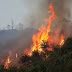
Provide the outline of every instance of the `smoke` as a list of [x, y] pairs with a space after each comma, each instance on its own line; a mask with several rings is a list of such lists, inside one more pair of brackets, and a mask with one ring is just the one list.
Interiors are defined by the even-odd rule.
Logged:
[[71, 15], [70, 17], [71, 13], [71, 7], [70, 3], [72, 2], [71, 0], [24, 0], [25, 4], [25, 6], [28, 10], [26, 17], [24, 17], [24, 27], [32, 27], [38, 29], [42, 24], [45, 25], [44, 19], [47, 18], [48, 18], [49, 14], [48, 16], [47, 11], [49, 9], [49, 5], [52, 1], [53, 3], [54, 10], [57, 16], [57, 19], [54, 21], [53, 22], [51, 27], [52, 29], [52, 31], [54, 31], [59, 28], [59, 33], [62, 33], [60, 32], [64, 33], [64, 35], [68, 36], [66, 37], [70, 36], [71, 31], [70, 33], [71, 30], [70, 26], [71, 24], [71, 20], [70, 22], [71, 18]]
[[55, 12], [59, 19], [62, 20], [64, 18], [68, 20], [70, 20], [71, 10], [71, 4], [72, 0], [53, 0], [53, 4]]
[[43, 21], [47, 16], [48, 18], [47, 11], [49, 7], [49, 0], [24, 0], [25, 4], [25, 8], [26, 7], [28, 11], [27, 10], [27, 14], [24, 18], [24, 26], [27, 27], [33, 27], [37, 29], [43, 24], [44, 24], [44, 21]]
[[70, 0], [53, 0], [53, 5], [55, 13], [57, 17], [57, 19], [53, 22], [52, 27], [52, 31], [56, 31], [54, 30], [58, 29], [58, 33], [60, 34], [64, 34], [66, 36], [64, 37], [69, 37], [70, 36], [72, 31], [71, 27], [72, 25], [71, 18], [70, 14], [71, 16], [71, 5], [70, 5], [72, 1]]

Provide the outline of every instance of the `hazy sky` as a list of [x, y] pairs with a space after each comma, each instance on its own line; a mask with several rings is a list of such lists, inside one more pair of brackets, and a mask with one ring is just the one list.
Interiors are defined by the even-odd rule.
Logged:
[[[46, 10], [45, 9], [45, 7], [47, 11], [48, 6], [44, 6], [46, 5], [46, 1], [49, 1], [47, 0], [0, 0], [0, 28], [6, 28], [7, 25], [11, 25], [11, 20], [13, 20], [15, 25], [16, 25], [21, 22], [22, 23], [27, 25], [28, 26], [26, 22], [28, 21], [24, 19], [26, 18], [31, 15], [31, 16], [34, 15], [35, 15], [35, 18], [38, 14], [38, 16], [37, 20], [39, 18], [41, 13]], [[70, 8], [71, 18], [72, 20], [72, 7], [71, 9], [72, 5], [72, 0], [68, 0], [70, 1], [66, 0], [66, 2], [70, 7], [68, 9]], [[40, 16], [42, 16], [46, 13], [44, 12], [45, 13]]]
[[[24, 19], [31, 15], [32, 16], [33, 15], [37, 15], [35, 14], [39, 13], [39, 9], [40, 11], [39, 6], [41, 2], [43, 3], [46, 1], [42, 0], [0, 0], [0, 28], [6, 28], [7, 25], [11, 25], [11, 20], [13, 20], [15, 25], [16, 25], [21, 22], [21, 23], [26, 24], [24, 22], [27, 21]], [[25, 21], [24, 21], [24, 20], [25, 20]]]
[[26, 16], [28, 11], [27, 7], [26, 9], [24, 5], [25, 3], [24, 4], [25, 0], [0, 0], [0, 28], [1, 28], [5, 27], [4, 28], [9, 24], [11, 24], [11, 18], [14, 22], [14, 24], [18, 24], [19, 22], [23, 22], [24, 16]]

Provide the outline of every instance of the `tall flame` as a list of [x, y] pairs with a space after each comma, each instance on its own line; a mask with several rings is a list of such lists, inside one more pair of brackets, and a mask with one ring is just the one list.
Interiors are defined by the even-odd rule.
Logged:
[[[44, 42], [48, 42], [49, 48], [46, 50], [51, 51], [52, 51], [52, 48], [51, 43], [52, 45], [54, 41], [53, 40], [52, 38], [51, 40], [51, 36], [49, 34], [50, 30], [51, 32], [50, 26], [51, 28], [51, 24], [54, 18], [58, 18], [57, 17], [54, 11], [52, 3], [49, 5], [50, 10], [49, 10], [46, 12], [52, 14], [48, 17], [50, 18], [45, 19], [45, 23], [46, 21], [48, 25], [46, 26], [48, 27], [43, 26], [43, 25], [39, 28], [39, 32], [38, 33], [33, 35], [32, 39], [33, 41], [33, 45], [31, 49], [31, 50], [32, 51], [27, 54], [31, 56], [33, 51], [38, 51], [40, 54], [40, 52], [44, 52], [42, 48], [41, 49], [41, 44]], [[62, 34], [61, 36], [61, 43], [60, 40], [59, 42], [60, 38], [57, 42], [58, 45], [60, 43], [61, 46], [64, 42], [64, 38]], [[57, 29], [56, 32], [55, 32], [57, 37], [58, 37], [57, 33], [58, 31]], [[27, 51], [28, 53], [28, 50]]]
[[[33, 41], [33, 46], [31, 50], [31, 52], [38, 50], [38, 52], [41, 52], [42, 50], [40, 43], [41, 45], [42, 41], [49, 41], [49, 43], [52, 43], [53, 42], [50, 37], [49, 34], [50, 30], [50, 26], [52, 22], [53, 19], [56, 18], [56, 15], [55, 15], [52, 3], [49, 5], [50, 10], [48, 11], [47, 12], [47, 13], [51, 13], [52, 14], [49, 18], [45, 19], [46, 23], [48, 20], [48, 24], [46, 29], [45, 30], [45, 26], [42, 25], [39, 29], [39, 32], [36, 34], [34, 34], [32, 39]], [[30, 52], [30, 54], [31, 54], [31, 53]]]
[[10, 55], [9, 55], [5, 63], [4, 68], [8, 69], [8, 65], [11, 63], [10, 59]]
[[16, 57], [17, 59], [18, 55], [16, 52]]

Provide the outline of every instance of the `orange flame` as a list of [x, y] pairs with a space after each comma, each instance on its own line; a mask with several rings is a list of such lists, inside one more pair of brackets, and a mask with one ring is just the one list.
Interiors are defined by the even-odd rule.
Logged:
[[32, 39], [33, 41], [33, 46], [31, 50], [31, 52], [38, 50], [38, 52], [42, 52], [42, 49], [40, 44], [41, 44], [43, 40], [46, 41], [48, 40], [50, 44], [51, 43], [53, 42], [50, 37], [49, 34], [50, 30], [50, 26], [52, 22], [53, 19], [57, 17], [56, 16], [54, 12], [52, 2], [49, 6], [49, 8], [52, 10], [48, 11], [47, 12], [47, 13], [51, 13], [52, 14], [49, 18], [45, 19], [46, 23], [48, 20], [48, 25], [46, 29], [45, 28], [43, 25], [39, 28], [39, 32], [36, 34], [34, 34]]
[[[33, 51], [38, 51], [39, 53], [44, 52], [42, 48], [41, 49], [41, 44], [44, 42], [48, 42], [49, 48], [47, 48], [48, 51], [52, 51], [52, 46], [51, 46], [53, 43], [54, 42], [52, 38], [51, 40], [51, 36], [49, 34], [50, 30], [51, 32], [50, 26], [51, 28], [51, 24], [53, 20], [53, 19], [57, 17], [54, 11], [52, 3], [49, 5], [50, 10], [49, 10], [46, 12], [52, 14], [48, 17], [50, 18], [45, 19], [45, 23], [46, 21], [48, 25], [46, 26], [48, 27], [43, 26], [43, 25], [39, 28], [39, 32], [38, 33], [33, 35], [32, 39], [33, 41], [33, 45], [31, 49], [31, 52], [30, 52], [27, 50], [24, 51], [28, 53], [25, 53], [31, 56]], [[59, 44], [60, 42], [60, 47], [64, 42], [64, 38], [62, 34], [61, 36], [61, 43], [60, 40], [59, 42], [60, 38], [59, 40], [57, 38], [58, 41], [56, 41], [56, 44]], [[56, 31], [55, 34], [56, 32], [56, 37], [59, 38], [57, 33], [58, 31], [57, 29]]]
[[64, 43], [64, 35], [61, 35], [61, 40], [60, 45], [61, 47]]
[[16, 52], [16, 57], [17, 59], [18, 55]]
[[11, 63], [10, 59], [10, 55], [9, 55], [5, 63], [4, 68], [8, 69], [8, 65]]

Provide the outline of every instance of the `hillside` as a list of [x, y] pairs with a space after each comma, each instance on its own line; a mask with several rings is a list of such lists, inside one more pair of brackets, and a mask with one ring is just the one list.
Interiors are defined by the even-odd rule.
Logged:
[[37, 52], [33, 52], [32, 56], [31, 57], [27, 56], [22, 56], [22, 59], [21, 57], [19, 64], [20, 62], [24, 65], [18, 68], [16, 67], [11, 67], [8, 69], [4, 69], [4, 67], [2, 64], [1, 67], [0, 71], [3, 72], [72, 72], [72, 37], [69, 37], [65, 42], [63, 46], [58, 48], [59, 47], [54, 47], [54, 51], [51, 52], [51, 51], [48, 52], [49, 56], [49, 57], [46, 58], [45, 56], [37, 54], [39, 53]]
[[[19, 52], [19, 53], [23, 52], [24, 49], [29, 47], [32, 43], [32, 35], [38, 31], [39, 30], [37, 30], [33, 28], [26, 28], [26, 29], [21, 31], [15, 30], [8, 30], [0, 31], [0, 58], [3, 56], [7, 55], [10, 51], [15, 50], [13, 51]], [[21, 51], [21, 52], [20, 52], [20, 51]]]

